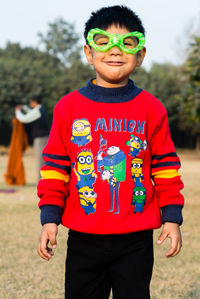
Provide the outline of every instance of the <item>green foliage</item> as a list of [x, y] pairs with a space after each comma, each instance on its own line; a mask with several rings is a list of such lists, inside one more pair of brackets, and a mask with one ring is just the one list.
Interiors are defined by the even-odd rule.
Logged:
[[182, 85], [181, 76], [182, 68], [169, 64], [162, 64], [154, 63], [148, 73], [144, 68], [137, 68], [132, 76], [131, 76], [137, 85], [143, 89], [151, 93], [163, 103], [167, 110], [169, 118], [169, 122], [171, 126], [175, 126], [175, 123], [178, 119], [178, 108], [179, 104], [178, 100]]
[[182, 66], [175, 66], [171, 64], [154, 64], [150, 71], [150, 92], [162, 102], [167, 110], [169, 119], [169, 123], [171, 127], [176, 127], [178, 122], [179, 100], [178, 100], [180, 95], [183, 82], [182, 81]]
[[44, 103], [48, 110], [51, 110], [60, 96], [64, 94], [65, 87], [65, 83], [63, 79], [63, 76], [65, 69], [59, 59], [48, 54], [32, 48], [23, 48], [18, 44], [13, 44], [9, 43], [6, 48], [0, 50], [0, 103], [1, 107], [0, 112], [0, 123], [4, 122], [9, 125], [14, 115], [14, 107], [18, 104], [27, 104], [30, 97], [34, 95], [41, 95]]
[[190, 48], [188, 56], [186, 63], [185, 75], [187, 80], [185, 87], [182, 91], [182, 98], [180, 102], [181, 106], [180, 112], [181, 120], [181, 127], [189, 131], [194, 135], [200, 135], [200, 37], [196, 37], [194, 36], [191, 45], [190, 43]]
[[46, 50], [49, 54], [54, 55], [61, 59], [62, 62], [67, 63], [68, 63], [68, 58], [73, 51], [77, 48], [77, 44], [79, 39], [78, 34], [75, 32], [74, 25], [69, 23], [65, 21], [61, 18], [59, 18], [53, 23], [49, 23], [49, 28], [47, 34], [45, 35], [41, 33], [37, 33], [40, 39], [40, 43], [44, 45]]
[[57, 57], [64, 63], [65, 67], [65, 72], [63, 75], [63, 79], [65, 83], [65, 89], [66, 93], [77, 89], [85, 85], [90, 77], [94, 76], [94, 72], [88, 64], [83, 64], [81, 57], [81, 53], [82, 47], [78, 46], [79, 37], [75, 30], [74, 25], [64, 21], [61, 17], [53, 23], [49, 23], [49, 28], [46, 36], [41, 33], [38, 34], [40, 38], [40, 43], [45, 44], [45, 50], [52, 55]]
[[42, 102], [47, 110], [50, 122], [52, 119], [53, 108], [57, 101], [64, 95], [86, 84], [89, 78], [94, 75], [92, 69], [81, 61], [80, 47], [77, 46], [78, 36], [75, 32], [73, 25], [65, 22], [60, 18], [54, 23], [49, 24], [49, 29], [46, 37], [40, 33], [40, 40], [45, 44], [46, 50], [44, 51], [28, 47], [23, 48], [18, 44], [8, 43], [5, 49], [0, 49], [0, 103], [1, 107], [0, 112], [0, 127], [3, 123], [7, 127], [11, 127], [11, 121], [14, 115], [14, 107], [19, 104], [27, 104], [31, 96], [36, 95], [41, 95]]
[[132, 73], [130, 77], [134, 82], [137, 86], [143, 89], [148, 91], [149, 89], [149, 85], [150, 79], [149, 72], [147, 71], [142, 67], [138, 68], [136, 68], [134, 72], [135, 73]]
[[68, 85], [68, 90], [72, 91], [82, 87], [87, 83], [89, 78], [95, 77], [95, 73], [92, 67], [89, 66], [91, 65], [85, 64], [83, 63], [81, 59], [81, 48], [77, 48], [77, 50], [70, 55], [69, 59], [70, 65], [67, 69], [67, 70], [65, 74], [65, 80], [67, 87]]

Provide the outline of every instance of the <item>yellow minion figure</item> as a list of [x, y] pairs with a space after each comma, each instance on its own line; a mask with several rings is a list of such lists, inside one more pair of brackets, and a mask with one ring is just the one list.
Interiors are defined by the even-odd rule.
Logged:
[[86, 186], [84, 186], [78, 190], [80, 200], [80, 204], [82, 208], [83, 208], [86, 215], [90, 215], [88, 214], [93, 213], [96, 211], [96, 199], [97, 195], [93, 188]]
[[136, 158], [132, 160], [131, 167], [131, 173], [132, 179], [133, 179], [135, 183], [135, 187], [141, 187], [143, 186], [142, 182], [143, 178], [143, 174], [142, 170], [143, 164], [143, 160], [139, 158]]
[[147, 144], [146, 140], [142, 141], [138, 136], [134, 136], [132, 133], [131, 136], [130, 140], [126, 142], [126, 145], [130, 146], [130, 150], [129, 155], [130, 153], [132, 157], [136, 157], [139, 153], [142, 150], [146, 150], [147, 146]]
[[78, 145], [79, 146], [83, 146], [90, 142], [92, 140], [91, 131], [91, 126], [88, 120], [86, 119], [78, 119], [73, 122], [72, 129], [71, 142]]
[[72, 163], [72, 166], [75, 173], [77, 177], [77, 183], [76, 187], [79, 189], [85, 186], [92, 188], [93, 185], [97, 176], [95, 173], [93, 156], [92, 152], [89, 150], [82, 150], [77, 156], [77, 171], [75, 168], [75, 163]]

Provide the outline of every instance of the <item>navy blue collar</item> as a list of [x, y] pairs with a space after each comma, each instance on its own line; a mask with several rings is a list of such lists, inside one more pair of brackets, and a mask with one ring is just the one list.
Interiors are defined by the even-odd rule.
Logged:
[[135, 85], [133, 81], [129, 79], [128, 84], [122, 87], [114, 88], [107, 88], [96, 85], [92, 83], [92, 79], [90, 79], [85, 87], [81, 88], [78, 90], [80, 94], [89, 99], [97, 102], [110, 103], [120, 103], [129, 101], [133, 99], [139, 94], [143, 91], [142, 90], [136, 86]]

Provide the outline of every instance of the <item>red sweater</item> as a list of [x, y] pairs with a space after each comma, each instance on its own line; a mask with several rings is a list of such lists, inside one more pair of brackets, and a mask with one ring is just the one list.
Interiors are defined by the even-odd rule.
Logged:
[[180, 192], [183, 186], [178, 170], [180, 166], [180, 161], [176, 153], [170, 135], [166, 110], [160, 102], [153, 96], [135, 86], [130, 79], [127, 86], [109, 89], [94, 85], [90, 80], [87, 86], [63, 97], [57, 104], [54, 110], [53, 122], [48, 143], [43, 152], [45, 163], [41, 170], [42, 178], [38, 185], [39, 206], [42, 211], [42, 224], [49, 222], [59, 223], [59, 216], [62, 211], [62, 224], [71, 229], [81, 232], [97, 234], [118, 234], [157, 228], [161, 226], [161, 216], [160, 209], [162, 209], [163, 222], [181, 222], [181, 209], [183, 205], [183, 197]]

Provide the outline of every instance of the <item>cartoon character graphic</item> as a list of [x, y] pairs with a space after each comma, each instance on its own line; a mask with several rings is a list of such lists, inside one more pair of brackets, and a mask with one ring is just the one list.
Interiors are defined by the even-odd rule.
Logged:
[[77, 156], [77, 171], [75, 167], [76, 163], [72, 163], [72, 167], [77, 177], [77, 186], [76, 184], [77, 189], [87, 186], [91, 188], [95, 182], [97, 176], [95, 173], [94, 165], [93, 156], [92, 152], [89, 150], [82, 150]]
[[90, 142], [92, 140], [91, 131], [91, 126], [88, 120], [83, 118], [84, 119], [79, 119], [74, 121], [72, 127], [71, 143], [72, 142], [77, 145], [79, 146], [83, 146]]
[[130, 150], [129, 155], [131, 154], [132, 157], [137, 157], [137, 155], [138, 155], [140, 151], [145, 150], [146, 150], [147, 146], [147, 142], [146, 140], [142, 141], [138, 136], [134, 136], [132, 133], [131, 136], [130, 140], [126, 142], [126, 145], [130, 146]]
[[114, 170], [110, 169], [112, 171], [107, 170], [109, 169], [104, 169], [101, 174], [101, 177], [103, 181], [107, 180], [109, 184], [114, 186], [116, 182], [116, 179], [113, 175], [113, 171]]
[[143, 187], [142, 180], [143, 182], [143, 171], [142, 173], [143, 160], [138, 158], [134, 158], [133, 160], [132, 158], [131, 167], [131, 176], [135, 184], [135, 187]]
[[133, 158], [131, 162], [131, 177], [134, 183], [133, 192], [132, 204], [134, 207], [134, 213], [140, 212], [141, 213], [143, 212], [143, 208], [145, 204], [146, 200], [146, 190], [144, 187], [143, 183], [144, 179], [143, 174], [143, 159], [137, 157], [140, 152], [147, 149], [147, 142], [146, 140], [142, 141], [138, 136], [135, 136], [131, 133], [130, 140], [126, 142], [126, 145], [130, 146], [130, 150], [129, 155], [131, 155]]
[[134, 210], [134, 213], [140, 212], [141, 213], [143, 212], [143, 208], [146, 200], [146, 191], [144, 187], [135, 187], [133, 190], [133, 196], [132, 205], [136, 206], [135, 207]]
[[[126, 170], [126, 157], [123, 151], [121, 151], [119, 147], [115, 146], [109, 146], [111, 147], [107, 148], [106, 152], [106, 156], [103, 157], [103, 153], [105, 153], [105, 152], [100, 150], [97, 154], [97, 161], [98, 171], [101, 171], [101, 176], [102, 180], [107, 180], [109, 185], [111, 197], [111, 206], [109, 212], [113, 212], [114, 210], [114, 202], [117, 210], [113, 213], [115, 214], [119, 214], [119, 190], [120, 182], [124, 181], [125, 180]], [[102, 138], [101, 135], [100, 138]], [[115, 198], [115, 203], [114, 201]]]
[[78, 190], [79, 197], [80, 199], [80, 204], [82, 208], [83, 208], [86, 215], [93, 214], [96, 210], [96, 199], [97, 195], [96, 192], [94, 192], [93, 188], [86, 186], [82, 187]]
[[[106, 154], [105, 149], [106, 151], [107, 145], [107, 140], [103, 138], [101, 134], [100, 133], [99, 140], [99, 149], [97, 154], [96, 157], [102, 158], [102, 155], [103, 153]], [[97, 171], [101, 172], [101, 168], [98, 166], [98, 162], [97, 164], [98, 168], [97, 167]]]

